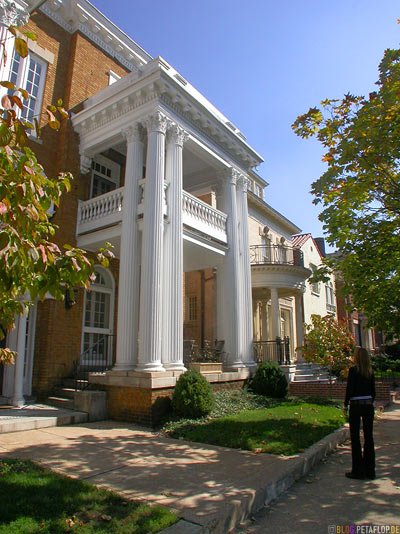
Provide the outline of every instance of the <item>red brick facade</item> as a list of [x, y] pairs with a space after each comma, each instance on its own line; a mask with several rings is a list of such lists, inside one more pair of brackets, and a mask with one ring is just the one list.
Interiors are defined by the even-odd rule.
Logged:
[[[45, 113], [46, 106], [62, 98], [65, 109], [77, 113], [82, 107], [82, 102], [109, 84], [107, 71], [111, 70], [122, 77], [129, 71], [78, 32], [70, 34], [41, 13], [35, 13], [24, 29], [36, 33], [38, 45], [54, 54], [54, 63], [48, 65], [42, 104], [42, 118]], [[32, 385], [34, 394], [47, 394], [59, 377], [68, 376], [72, 369], [73, 360], [80, 355], [81, 347], [84, 295], [83, 289], [77, 292], [76, 306], [66, 310], [64, 303], [49, 300], [39, 303], [37, 315], [33, 377]], [[77, 245], [75, 237], [78, 199], [88, 199], [90, 183], [90, 174], [80, 176], [79, 143], [78, 135], [73, 131], [70, 121], [65, 121], [57, 134], [46, 126], [42, 129], [41, 141], [32, 143], [32, 147], [47, 175], [54, 176], [61, 172], [70, 171], [74, 177], [70, 193], [63, 196], [53, 220], [59, 228], [54, 240], [61, 246], [65, 244]], [[116, 284], [116, 296], [118, 285], [119, 260], [113, 260], [111, 264], [111, 271]], [[115, 330], [117, 314], [115, 313]]]
[[[333, 383], [332, 386], [328, 383], [323, 383], [313, 382], [291, 382], [289, 385], [289, 394], [292, 395], [302, 397], [320, 397], [344, 400], [346, 389], [346, 382]], [[380, 382], [376, 382], [376, 401], [389, 402], [390, 400], [390, 383]]]

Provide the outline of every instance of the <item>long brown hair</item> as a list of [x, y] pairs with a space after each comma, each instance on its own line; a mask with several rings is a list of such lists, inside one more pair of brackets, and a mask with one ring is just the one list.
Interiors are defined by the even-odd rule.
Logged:
[[363, 377], [368, 378], [372, 375], [372, 367], [370, 358], [367, 350], [359, 346], [355, 347], [353, 356], [355, 365], [356, 365], [357, 369]]

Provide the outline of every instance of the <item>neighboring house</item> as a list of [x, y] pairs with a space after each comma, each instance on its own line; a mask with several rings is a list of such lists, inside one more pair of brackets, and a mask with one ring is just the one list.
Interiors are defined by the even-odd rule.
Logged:
[[367, 326], [367, 317], [356, 309], [349, 311], [349, 309], [352, 305], [351, 297], [344, 298], [341, 294], [341, 289], [343, 282], [340, 278], [340, 276], [336, 276], [336, 283], [337, 305], [338, 320], [344, 320], [348, 323], [350, 331], [352, 332], [356, 345], [363, 347], [370, 351], [374, 351], [380, 348], [384, 343], [384, 337], [382, 333], [374, 329]]
[[[75, 305], [48, 299], [33, 306], [28, 318], [18, 318], [16, 328], [8, 335], [7, 344], [18, 351], [21, 365], [4, 368], [0, 393], [20, 406], [25, 398], [16, 393], [23, 382], [23, 395], [46, 395], [62, 377], [69, 376], [77, 365], [109, 370], [91, 379], [108, 392], [108, 409], [111, 417], [151, 424], [166, 403], [180, 373], [184, 372], [183, 351], [184, 339], [223, 341], [224, 372], [207, 377], [212, 382], [242, 382], [255, 370], [253, 339], [264, 341], [289, 336], [291, 355], [302, 340], [301, 301], [310, 271], [303, 263], [302, 252], [293, 246], [290, 237], [300, 229], [264, 202], [263, 189], [267, 185], [254, 170], [263, 160], [247, 143], [243, 134], [163, 58], [153, 58], [86, 0], [55, 0], [44, 4], [31, 18], [25, 28], [37, 35], [37, 43], [29, 41], [29, 56], [23, 60], [12, 49], [11, 39], [6, 40], [7, 56], [0, 68], [0, 79], [12, 79], [31, 94], [22, 115], [29, 119], [60, 97], [73, 117], [57, 134], [44, 127], [42, 139], [30, 141], [48, 176], [70, 170], [75, 177], [70, 194], [64, 196], [52, 220], [60, 227], [55, 238], [59, 244], [69, 243], [94, 252], [107, 241], [113, 244], [116, 257], [107, 271], [98, 265], [91, 291], [76, 290]], [[2, 28], [3, 40], [8, 32]]]
[[[337, 316], [337, 310], [335, 284], [335, 277], [333, 272], [327, 282], [318, 282], [312, 283], [308, 281], [306, 287], [303, 298], [303, 315], [305, 323], [311, 324], [311, 315], [316, 314], [321, 316], [332, 315]], [[304, 257], [304, 265], [309, 268], [312, 272], [320, 266], [325, 255], [325, 244], [323, 238], [313, 238], [311, 234], [303, 234], [295, 235], [292, 239], [293, 246], [300, 248]]]

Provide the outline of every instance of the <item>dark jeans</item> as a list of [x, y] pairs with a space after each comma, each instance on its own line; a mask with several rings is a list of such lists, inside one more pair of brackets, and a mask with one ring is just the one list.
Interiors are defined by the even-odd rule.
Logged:
[[[353, 474], [366, 475], [371, 477], [375, 477], [375, 456], [373, 434], [373, 430], [374, 408], [372, 404], [371, 405], [350, 403], [349, 419], [352, 450], [352, 470]], [[360, 436], [360, 424], [361, 418], [363, 423], [364, 445], [364, 454], [362, 455]]]

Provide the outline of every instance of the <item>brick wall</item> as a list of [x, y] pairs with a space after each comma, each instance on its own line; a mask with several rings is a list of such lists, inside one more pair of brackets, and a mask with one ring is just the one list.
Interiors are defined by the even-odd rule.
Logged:
[[[72, 35], [53, 22], [41, 13], [35, 13], [30, 19], [24, 30], [34, 32], [39, 45], [54, 54], [54, 64], [48, 64], [41, 111], [61, 97], [67, 110], [76, 112], [80, 110], [85, 100], [109, 84], [107, 71], [112, 70], [122, 77], [128, 71], [116, 61], [78, 32]], [[73, 360], [79, 356], [81, 348], [84, 295], [83, 290], [78, 290], [76, 305], [66, 310], [63, 302], [48, 300], [38, 305], [33, 376], [33, 393], [41, 395], [47, 393], [60, 376], [66, 376], [71, 373]], [[63, 196], [53, 220], [59, 228], [54, 239], [61, 248], [65, 243], [76, 245], [75, 235], [78, 199], [87, 199], [91, 175], [80, 176], [79, 137], [73, 130], [70, 121], [63, 121], [60, 132], [55, 132], [46, 126], [42, 129], [41, 141], [31, 141], [32, 147], [48, 176], [56, 176], [59, 172], [70, 171], [74, 176], [70, 193]], [[116, 282], [116, 295], [118, 290], [119, 261], [115, 260], [111, 262], [111, 271]], [[116, 332], [117, 303], [116, 301], [114, 319]]]
[[[133, 422], [147, 426], [154, 426], [159, 424], [165, 414], [170, 410], [173, 391], [173, 387], [152, 390], [138, 387], [129, 387], [99, 386], [99, 389], [107, 390], [107, 401], [108, 415], [110, 419]], [[242, 389], [245, 380], [232, 381], [234, 382], [214, 383], [210, 384], [214, 391], [225, 389]]]
[[[305, 396], [320, 397], [331, 397], [335, 399], [339, 399], [344, 401], [346, 389], [346, 382], [341, 382], [332, 384], [332, 391], [329, 383], [307, 382], [291, 382], [289, 385], [289, 394], [292, 395], [301, 397]], [[385, 402], [390, 400], [390, 384], [388, 383], [376, 382], [376, 400]]]

